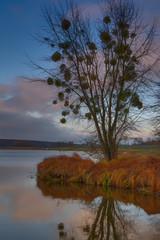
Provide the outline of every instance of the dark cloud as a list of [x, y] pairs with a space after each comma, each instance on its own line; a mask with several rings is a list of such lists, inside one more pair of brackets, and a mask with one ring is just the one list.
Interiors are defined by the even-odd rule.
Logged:
[[12, 113], [8, 113], [0, 112], [0, 128], [1, 138], [16, 139], [32, 140], [53, 141], [64, 141], [75, 140], [78, 136], [75, 135], [73, 130], [67, 128], [63, 128], [59, 125], [60, 126], [56, 126], [55, 124], [48, 120], [43, 118], [37, 118], [23, 114]]
[[60, 108], [53, 108], [52, 102], [53, 94], [53, 90], [47, 86], [37, 82], [35, 83], [31, 83], [22, 79], [20, 80], [15, 80], [12, 85], [0, 84], [0, 93], [3, 92], [1, 96], [0, 103], [0, 131], [1, 135], [0, 138], [9, 138], [20, 139], [33, 140], [56, 141], [65, 141], [74, 140], [78, 137], [73, 129], [68, 128], [61, 125], [57, 116]]

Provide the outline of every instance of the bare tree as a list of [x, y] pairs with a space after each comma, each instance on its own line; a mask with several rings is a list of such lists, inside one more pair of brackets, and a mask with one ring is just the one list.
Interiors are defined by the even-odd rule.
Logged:
[[45, 6], [43, 9], [43, 14], [46, 25], [43, 28], [40, 37], [40, 41], [48, 45], [53, 53], [49, 60], [53, 61], [53, 66], [51, 70], [42, 69], [48, 74], [46, 81], [50, 85], [57, 88], [57, 94], [52, 104], [63, 103], [61, 124], [65, 124], [69, 113], [83, 120], [87, 119], [93, 131], [95, 131], [105, 157], [106, 161], [113, 159], [117, 154], [118, 147], [120, 142], [127, 132], [132, 129], [139, 116], [143, 110], [143, 99], [146, 87], [150, 81], [154, 76], [154, 67], [159, 61], [154, 43], [155, 31], [155, 21], [150, 27], [143, 22], [142, 15], [133, 0], [107, 0], [101, 9], [102, 18], [98, 21], [94, 21], [86, 17], [81, 9], [73, 2], [66, 2], [66, 5], [54, 6]]

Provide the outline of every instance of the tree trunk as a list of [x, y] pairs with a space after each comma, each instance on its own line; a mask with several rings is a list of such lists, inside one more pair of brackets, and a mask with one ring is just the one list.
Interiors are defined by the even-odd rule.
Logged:
[[109, 150], [108, 152], [106, 148], [102, 149], [102, 150], [104, 154], [104, 158], [106, 161], [107, 162], [111, 161], [112, 160], [111, 155]]
[[108, 162], [112, 159], [110, 159], [107, 152], [105, 150], [104, 154], [104, 158], [106, 161], [107, 162]]
[[114, 159], [117, 159], [117, 152], [114, 148], [112, 149], [107, 150], [105, 146], [103, 147], [102, 145], [102, 149], [104, 156], [104, 160], [105, 158], [106, 162], [108, 162]]

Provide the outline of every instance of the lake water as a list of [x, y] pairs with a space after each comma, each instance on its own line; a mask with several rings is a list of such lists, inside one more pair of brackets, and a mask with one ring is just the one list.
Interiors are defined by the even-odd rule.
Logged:
[[[77, 185], [63, 186], [61, 185], [47, 186], [42, 182], [36, 182], [36, 165], [46, 157], [63, 154], [64, 152], [39, 150], [0, 150], [0, 239], [3, 240], [64, 240], [83, 240], [101, 239], [116, 240], [123, 239], [138, 240], [142, 239], [149, 240], [160, 240], [160, 198], [154, 196], [144, 195], [129, 191], [124, 191], [116, 189], [112, 189], [105, 190], [101, 188], [90, 186]], [[65, 153], [72, 156], [72, 152], [65, 152]], [[85, 156], [85, 152], [80, 154]]]

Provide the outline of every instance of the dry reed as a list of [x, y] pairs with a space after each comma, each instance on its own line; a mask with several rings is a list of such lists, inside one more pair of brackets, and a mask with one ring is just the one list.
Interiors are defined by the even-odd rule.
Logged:
[[108, 186], [112, 186], [124, 188], [136, 189], [147, 192], [155, 192], [160, 194], [160, 158], [151, 156], [148, 157], [144, 156], [145, 157], [134, 156], [134, 154], [122, 156], [118, 160], [113, 160], [107, 163], [101, 162], [95, 163], [88, 159], [81, 159], [79, 155], [76, 154], [71, 157], [65, 156], [66, 155], [44, 159], [44, 161], [38, 164], [38, 168], [37, 173], [38, 178], [44, 181], [59, 182], [65, 182], [81, 183]]

